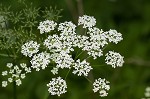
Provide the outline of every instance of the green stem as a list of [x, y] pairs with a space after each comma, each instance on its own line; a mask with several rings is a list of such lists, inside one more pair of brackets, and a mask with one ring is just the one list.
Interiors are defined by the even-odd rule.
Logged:
[[65, 81], [66, 80], [71, 70], [70, 68], [65, 77]]
[[75, 60], [81, 55], [84, 51], [83, 51], [75, 57]]
[[104, 47], [103, 46], [102, 51], [108, 47], [109, 43]]
[[93, 82], [88, 78], [85, 76], [84, 76], [91, 84]]
[[86, 60], [92, 56], [87, 56], [89, 57], [85, 58], [85, 60]]
[[87, 29], [85, 29], [84, 34], [85, 36], [87, 32]]
[[16, 87], [16, 83], [17, 82], [13, 81], [13, 95], [14, 99], [17, 99], [17, 93], [16, 95], [17, 92]]

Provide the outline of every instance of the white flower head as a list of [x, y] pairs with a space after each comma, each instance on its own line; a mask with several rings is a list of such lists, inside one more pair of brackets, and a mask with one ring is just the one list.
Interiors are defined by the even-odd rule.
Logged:
[[57, 52], [61, 51], [62, 47], [62, 42], [60, 40], [58, 35], [52, 35], [54, 36], [49, 36], [47, 37], [49, 38], [45, 39], [44, 44], [50, 51], [51, 52]]
[[34, 55], [31, 61], [30, 60], [31, 64], [31, 67], [35, 69], [37, 70], [35, 71], [39, 71], [41, 69], [45, 69], [50, 62], [50, 54], [46, 52], [41, 52], [41, 53]]
[[30, 41], [22, 45], [21, 50], [21, 52], [23, 55], [31, 57], [31, 56], [39, 51], [40, 44], [36, 43], [38, 42], [32, 41]]
[[78, 25], [83, 25], [83, 28], [88, 28], [92, 27], [96, 25], [96, 19], [92, 16], [82, 15], [84, 16], [80, 16], [78, 20]]
[[61, 78], [62, 77], [58, 77], [56, 78], [52, 78], [52, 81], [51, 81], [47, 84], [49, 93], [52, 95], [56, 95], [61, 96], [59, 95], [63, 94], [67, 92], [66, 90], [67, 86], [66, 81]]
[[105, 64], [112, 65], [113, 68], [118, 67], [122, 67], [124, 62], [123, 58], [125, 58], [119, 54], [119, 53], [111, 51], [109, 51], [106, 55], [105, 62], [107, 63]]
[[110, 89], [110, 85], [107, 85], [110, 83], [104, 79], [98, 78], [100, 79], [96, 79], [93, 84], [93, 89], [94, 93], [97, 92], [99, 92], [100, 96], [103, 97], [108, 95], [107, 91]]
[[116, 44], [122, 40], [123, 40], [122, 35], [123, 34], [119, 33], [115, 30], [110, 29], [109, 31], [105, 32], [110, 43], [111, 42], [112, 42]]
[[108, 44], [107, 40], [107, 36], [103, 30], [102, 29], [100, 30], [99, 28], [93, 27], [94, 28], [89, 28], [89, 32], [86, 33], [90, 34], [90, 41], [95, 43], [95, 42], [99, 44], [96, 46], [103, 47]]
[[74, 69], [72, 73], [75, 74], [77, 74], [79, 76], [88, 76], [88, 73], [91, 72], [89, 71], [93, 69], [89, 64], [89, 63], [85, 61], [87, 60], [83, 60], [81, 63], [79, 58], [74, 64], [74, 66], [73, 64]]
[[59, 68], [63, 68], [61, 69], [66, 68], [71, 68], [71, 66], [74, 61], [72, 58], [73, 57], [64, 51], [59, 52], [61, 53], [56, 53], [51, 56], [53, 61], [57, 64], [56, 67]]
[[60, 23], [58, 29], [58, 31], [61, 31], [63, 35], [67, 35], [75, 32], [76, 25], [71, 22], [63, 22], [65, 23]]
[[40, 22], [39, 27], [38, 25], [38, 29], [40, 29], [40, 34], [43, 34], [45, 32], [49, 32], [55, 29], [55, 28], [57, 24], [58, 23], [54, 23], [56, 22], [49, 20], [45, 20], [47, 21]]

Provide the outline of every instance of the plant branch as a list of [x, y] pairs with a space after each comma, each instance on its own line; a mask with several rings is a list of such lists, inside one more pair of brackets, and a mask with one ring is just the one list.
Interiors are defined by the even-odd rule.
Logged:
[[13, 84], [13, 95], [14, 99], [17, 99], [17, 95], [16, 92], [17, 94], [16, 89], [16, 83], [14, 79]]
[[84, 14], [83, 5], [83, 4], [82, 0], [77, 0], [78, 13], [79, 16], [82, 16]]
[[66, 80], [71, 70], [72, 69], [69, 69], [65, 77], [65, 81]]
[[73, 3], [72, 0], [65, 0], [69, 10], [73, 18], [73, 20], [76, 24], [77, 22], [78, 15]]
[[7, 57], [9, 57], [16, 58], [17, 56], [4, 54], [0, 54], [0, 56]]

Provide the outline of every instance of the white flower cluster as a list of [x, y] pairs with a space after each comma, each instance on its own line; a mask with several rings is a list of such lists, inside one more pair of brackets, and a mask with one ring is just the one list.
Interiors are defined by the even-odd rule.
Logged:
[[57, 52], [61, 51], [62, 45], [62, 43], [59, 39], [58, 35], [55, 35], [55, 33], [52, 37], [50, 34], [46, 40], [45, 38], [44, 44], [50, 51], [51, 52]]
[[9, 83], [13, 83], [11, 82], [15, 81], [17, 86], [20, 86], [22, 83], [21, 79], [24, 79], [26, 76], [26, 74], [31, 72], [31, 68], [30, 67], [26, 67], [28, 66], [24, 63], [21, 63], [20, 66], [16, 65], [15, 66], [11, 63], [7, 63], [7, 65], [6, 65], [9, 69], [9, 71], [4, 71], [2, 72], [2, 76], [8, 76], [10, 77], [6, 80], [8, 81], [2, 81], [2, 87], [6, 87], [8, 84]]
[[60, 23], [58, 29], [59, 32], [60, 30], [63, 34], [74, 33], [75, 31], [76, 25], [71, 22], [63, 22], [65, 23]]
[[144, 99], [150, 99], [150, 87], [146, 87], [145, 92], [145, 98], [141, 98]]
[[110, 83], [104, 79], [99, 78], [98, 80], [97, 78], [93, 84], [94, 89], [93, 87], [94, 94], [95, 92], [99, 92], [100, 96], [103, 97], [108, 95], [107, 91], [110, 89], [110, 85], [107, 85]]
[[107, 37], [110, 43], [111, 42], [112, 42], [116, 44], [120, 41], [123, 40], [122, 35], [123, 34], [119, 33], [115, 30], [110, 29], [107, 33], [106, 31], [107, 35]]
[[[79, 76], [83, 76], [81, 75], [86, 76], [88, 76], [88, 74], [90, 71], [90, 70], [94, 69], [90, 66], [89, 65], [88, 61], [87, 63], [86, 60], [83, 60], [81, 63], [79, 58], [77, 61], [76, 59], [76, 64], [75, 62], [73, 66], [75, 70], [73, 70], [73, 74], [76, 74]], [[78, 73], [79, 74], [77, 74], [77, 73]]]
[[65, 68], [69, 68], [70, 70], [72, 63], [73, 65], [74, 60], [73, 60], [71, 55], [67, 54], [65, 51], [61, 51], [58, 55], [58, 53], [56, 53], [53, 55], [51, 56], [53, 56], [52, 59], [57, 65], [55, 66], [58, 68], [63, 68], [61, 69]]
[[41, 52], [41, 53], [34, 55], [31, 61], [30, 60], [31, 64], [31, 67], [37, 70], [35, 71], [39, 71], [41, 69], [39, 68], [45, 69], [50, 62], [50, 54], [45, 52]]
[[40, 22], [40, 26], [39, 24], [38, 29], [40, 29], [40, 33], [43, 34], [45, 32], [49, 32], [55, 29], [55, 28], [57, 24], [58, 23], [53, 22], [55, 21], [45, 20], [47, 21]]
[[22, 44], [22, 48], [21, 52], [23, 55], [31, 57], [31, 56], [39, 51], [40, 50], [38, 50], [40, 46], [41, 45], [36, 43], [38, 42], [30, 41], [28, 42], [23, 45]]
[[67, 92], [66, 90], [67, 86], [66, 81], [61, 78], [62, 77], [58, 77], [56, 78], [52, 78], [52, 81], [51, 81], [46, 85], [50, 88], [48, 90], [51, 95], [56, 95], [61, 96], [59, 95], [63, 94]]
[[111, 65], [112, 65], [113, 68], [118, 67], [122, 67], [124, 62], [123, 58], [125, 58], [119, 54], [119, 53], [111, 51], [109, 51], [106, 55], [105, 62], [106, 60], [106, 64]]
[[[51, 71], [53, 75], [58, 74], [58, 72], [59, 68], [64, 69], [64, 68], [73, 69], [72, 73], [77, 75], [78, 76], [88, 76], [89, 72], [93, 69], [87, 61], [85, 58], [82, 62], [78, 57], [73, 58], [71, 54], [74, 50], [74, 48], [79, 48], [86, 52], [89, 56], [87, 57], [93, 57], [93, 59], [97, 59], [97, 58], [102, 56], [103, 54], [103, 50], [106, 46], [107, 44], [111, 43], [111, 42], [116, 44], [122, 40], [122, 34], [117, 32], [116, 30], [110, 30], [105, 32], [101, 29], [95, 27], [96, 23], [96, 19], [95, 18], [91, 16], [84, 15], [79, 17], [78, 22], [78, 26], [82, 26], [86, 31], [85, 30], [85, 35], [79, 35], [76, 30], [77, 26], [70, 21], [68, 23], [67, 21], [62, 23], [58, 24], [58, 27], [56, 29], [57, 24], [57, 23], [51, 20], [47, 20], [40, 23], [38, 27], [39, 31], [40, 29], [40, 34], [42, 34], [46, 32], [50, 32], [52, 31], [58, 33], [56, 34], [50, 35], [44, 40], [43, 45], [47, 47], [46, 51], [48, 52], [44, 52], [38, 53], [40, 45], [41, 44], [37, 44], [37, 42], [32, 41], [25, 43], [22, 47], [21, 53], [26, 56], [28, 56], [32, 58], [30, 62], [31, 63], [31, 67], [37, 71], [41, 71], [39, 70], [44, 69], [52, 62], [56, 64]], [[53, 78], [47, 86], [49, 87], [48, 91], [52, 94], [50, 95], [56, 95], [60, 96], [62, 94], [66, 92], [66, 90], [67, 86], [65, 81], [60, 77], [56, 77], [58, 78]], [[111, 65], [115, 68], [116, 67], [120, 67], [124, 64], [123, 57], [118, 53], [114, 53], [116, 52], [108, 51], [110, 52], [106, 54], [106, 64]], [[95, 81], [93, 85], [94, 87], [93, 91], [95, 92], [99, 91], [101, 97], [102, 96], [107, 96], [107, 92], [110, 88], [107, 81], [104, 79], [99, 78], [99, 79]], [[6, 84], [6, 81], [2, 83]], [[57, 31], [53, 31], [55, 28], [56, 30]]]
[[106, 31], [105, 33], [102, 29], [100, 30], [99, 28], [93, 27], [94, 28], [89, 28], [89, 32], [87, 32], [90, 36], [90, 42], [94, 43], [92, 44], [96, 43], [97, 44], [97, 48], [93, 48], [97, 50], [98, 49], [103, 47], [108, 44], [107, 37]]
[[79, 17], [78, 21], [78, 25], [83, 25], [83, 28], [87, 28], [92, 27], [96, 25], [96, 19], [95, 18], [91, 16], [84, 15], [81, 17]]

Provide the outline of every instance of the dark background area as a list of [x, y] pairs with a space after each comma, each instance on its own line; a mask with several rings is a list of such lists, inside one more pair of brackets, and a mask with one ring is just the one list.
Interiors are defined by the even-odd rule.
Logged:
[[[123, 36], [123, 41], [116, 45], [114, 44], [109, 45], [106, 51], [113, 50], [119, 53], [124, 56], [125, 63], [122, 68], [115, 68], [115, 69], [110, 66], [94, 67], [93, 71], [92, 71], [94, 79], [101, 77], [102, 78], [106, 78], [110, 83], [111, 88], [107, 97], [102, 98], [105, 99], [141, 99], [144, 95], [145, 88], [150, 85], [150, 0], [27, 0], [26, 3], [29, 4], [33, 1], [33, 6], [40, 7], [47, 7], [51, 6], [53, 7], [57, 7], [57, 9], [63, 9], [60, 15], [63, 16], [57, 21], [61, 22], [68, 21], [72, 21], [77, 24], [77, 19], [79, 15], [83, 15], [84, 14], [88, 15], [93, 16], [97, 19], [97, 27], [106, 30], [104, 31], [111, 29], [115, 29], [120, 32]], [[19, 87], [17, 87], [17, 95], [18, 99], [47, 99], [48, 95], [47, 87], [46, 85], [49, 81], [53, 77], [49, 70], [45, 70], [38, 72], [34, 72], [30, 74], [23, 80], [23, 84]], [[83, 99], [81, 98], [88, 99], [100, 99], [99, 94], [93, 93], [92, 89], [92, 85], [83, 77], [78, 77], [70, 73], [67, 79], [68, 87], [68, 92], [60, 97], [52, 96], [48, 99]], [[12, 83], [5, 88], [0, 88], [0, 99], [13, 99], [13, 92]], [[12, 10], [16, 11], [21, 8], [17, 0], [0, 0], [0, 4], [7, 6], [12, 6]], [[3, 68], [10, 59], [5, 58], [0, 55], [0, 66], [1, 70], [5, 70]], [[96, 60], [90, 60], [92, 65], [99, 64], [101, 63], [101, 60], [104, 60], [103, 57]], [[59, 73], [64, 77], [67, 72], [65, 70]]]

